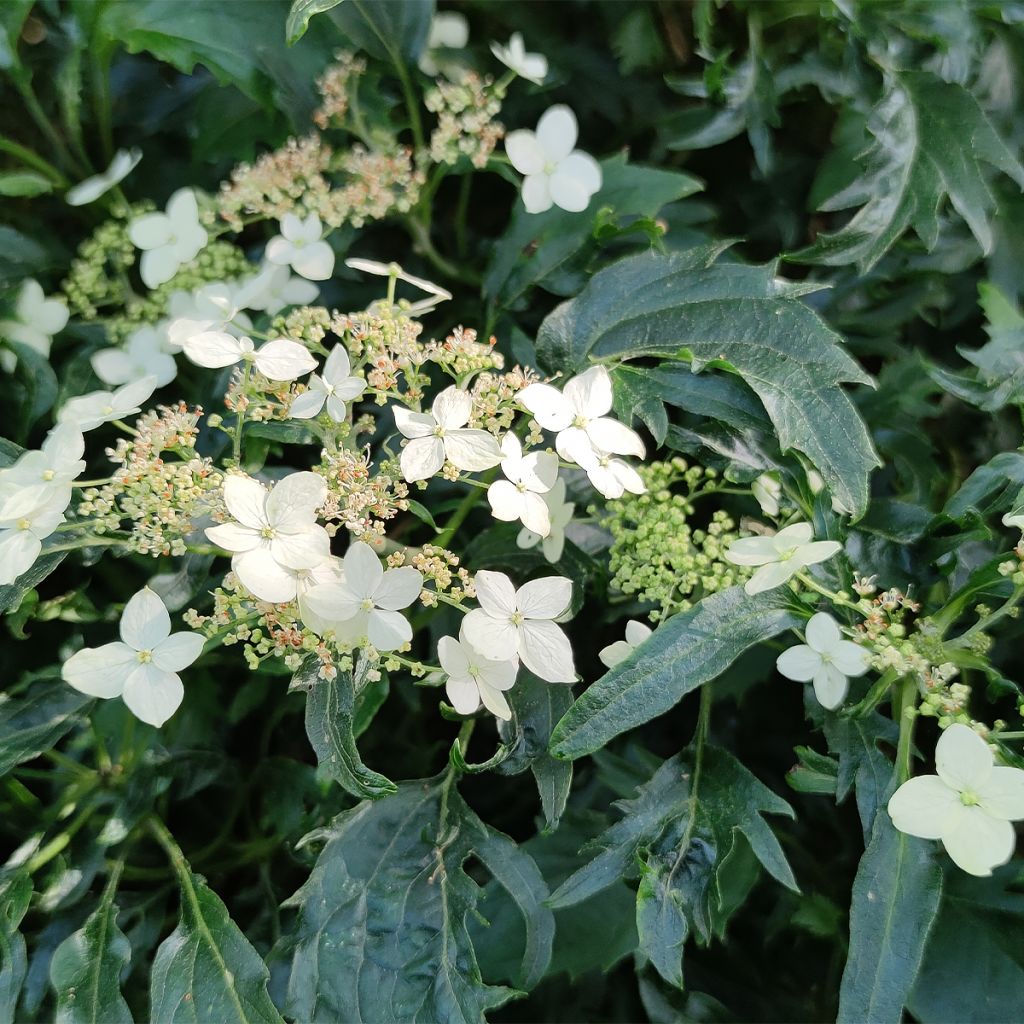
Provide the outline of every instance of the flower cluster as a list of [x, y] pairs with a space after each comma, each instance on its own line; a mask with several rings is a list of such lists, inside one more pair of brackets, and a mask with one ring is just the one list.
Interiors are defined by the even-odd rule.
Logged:
[[322, 102], [313, 115], [313, 120], [321, 130], [326, 130], [330, 124], [341, 125], [344, 121], [351, 102], [351, 92], [359, 78], [366, 72], [366, 61], [349, 51], [340, 50], [335, 53], [335, 60], [316, 81], [316, 88], [321, 97]]
[[434, 163], [456, 165], [462, 157], [468, 158], [474, 167], [484, 168], [497, 143], [504, 135], [504, 126], [495, 120], [501, 108], [501, 97], [492, 80], [469, 72], [457, 82], [438, 80], [434, 88], [425, 95], [425, 107], [438, 116], [438, 123], [430, 137], [430, 158]]

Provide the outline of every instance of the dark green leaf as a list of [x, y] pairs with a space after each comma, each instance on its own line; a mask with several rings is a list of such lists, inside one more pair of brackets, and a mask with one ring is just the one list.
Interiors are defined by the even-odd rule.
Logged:
[[433, 0], [347, 0], [340, 7], [332, 4], [331, 18], [354, 45], [374, 57], [396, 63], [415, 64], [425, 46], [435, 5]]
[[25, 871], [8, 874], [0, 880], [0, 1024], [12, 1024], [16, 1019], [16, 1006], [27, 969], [26, 943], [18, 928], [28, 908], [33, 889], [31, 876]]
[[25, 696], [15, 698], [7, 697], [0, 698], [0, 776], [18, 764], [52, 748], [63, 735], [79, 721], [82, 711], [92, 703], [92, 699], [61, 681], [41, 681], [32, 684]]
[[0, 174], [0, 196], [21, 197], [32, 197], [51, 192], [54, 184], [47, 178], [35, 172], [6, 172]]
[[68, 555], [66, 551], [46, 553], [47, 542], [44, 541], [43, 553], [30, 568], [12, 583], [0, 586], [0, 614], [17, 610], [26, 594], [46, 579]]
[[310, 19], [315, 15], [328, 11], [340, 4], [344, 0], [293, 0], [286, 23], [285, 32], [286, 39], [289, 45], [293, 45], [306, 33]]
[[776, 591], [748, 597], [740, 586], [708, 596], [689, 611], [669, 618], [631, 657], [608, 672], [583, 693], [555, 729], [550, 746], [556, 757], [577, 758], [600, 748], [617, 735], [663, 714], [689, 693], [721, 674], [748, 648], [798, 625], [798, 618], [785, 609], [784, 598]]

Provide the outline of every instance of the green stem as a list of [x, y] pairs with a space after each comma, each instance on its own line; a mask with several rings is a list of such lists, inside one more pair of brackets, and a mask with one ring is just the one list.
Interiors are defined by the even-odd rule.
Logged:
[[89, 803], [81, 809], [69, 825], [36, 853], [28, 862], [26, 866], [29, 873], [33, 873], [57, 856], [70, 844], [72, 838], [85, 824], [96, 809], [96, 804]]
[[429, 231], [423, 223], [415, 218], [408, 217], [405, 222], [416, 251], [426, 259], [439, 272], [449, 278], [466, 282], [475, 285], [480, 283], [480, 275], [468, 268], [461, 267], [453, 263], [437, 251], [430, 238]]
[[893, 690], [893, 716], [899, 727], [896, 763], [900, 783], [907, 781], [911, 777], [912, 745], [914, 727], [916, 720], [917, 685], [912, 678], [907, 677], [895, 683]]
[[16, 87], [21, 96], [30, 115], [63, 164], [77, 171], [81, 169], [72, 157], [63, 140], [48, 118], [37, 97], [28, 78], [21, 75], [13, 75], [13, 80]]
[[677, 856], [665, 887], [671, 887], [672, 878], [687, 856], [691, 839], [695, 829], [704, 751], [710, 724], [710, 717], [713, 700], [711, 683], [707, 683], [701, 688], [698, 720], [692, 743], [694, 750], [693, 772], [690, 781], [687, 819], [683, 836], [680, 843]]
[[48, 554], [59, 551], [68, 550], [73, 550], [84, 547], [95, 546], [124, 546], [130, 544], [129, 540], [124, 538], [95, 536], [81, 536], [72, 541], [47, 547], [42, 554]]
[[112, 114], [109, 76], [112, 48], [104, 47], [94, 55], [90, 63], [90, 73], [92, 89], [93, 107], [97, 122], [100, 141], [105, 160], [108, 164], [113, 159], [113, 145]]
[[51, 180], [59, 188], [66, 188], [69, 183], [67, 178], [52, 164], [30, 149], [10, 139], [0, 137], [0, 152], [5, 152], [38, 171]]
[[[237, 413], [233, 441], [233, 455], [235, 463], [240, 465], [241, 448], [245, 418], [244, 409], [240, 407]], [[245, 398], [251, 372], [251, 363], [247, 360], [244, 365], [243, 375], [239, 394], [240, 400]]]
[[864, 614], [862, 609], [856, 604], [817, 583], [815, 580], [806, 573], [798, 572], [795, 577], [799, 581], [809, 588], [828, 599], [835, 604], [849, 609], [856, 612], [860, 615]]
[[455, 230], [456, 252], [459, 259], [465, 259], [468, 251], [467, 232], [467, 219], [473, 175], [467, 172], [461, 179], [455, 217]]
[[[480, 489], [474, 488], [467, 493], [460, 504], [454, 511], [442, 531], [431, 543], [438, 547], [446, 547], [450, 543], [456, 532], [479, 501], [482, 492]], [[485, 482], [492, 478], [495, 471], [491, 470], [485, 477]]]

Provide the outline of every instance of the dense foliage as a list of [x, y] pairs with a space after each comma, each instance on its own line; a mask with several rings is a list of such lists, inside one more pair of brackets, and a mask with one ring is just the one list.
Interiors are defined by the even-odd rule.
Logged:
[[0, 6], [0, 629], [0, 1022], [243, 1021], [1009, 1021], [1024, 1004], [1024, 868], [1011, 823], [1024, 819], [1024, 703], [1017, 655], [1024, 581], [1024, 118], [1024, 4], [917, 1], [453, 3], [436, 12], [433, 0], [6, 0]]

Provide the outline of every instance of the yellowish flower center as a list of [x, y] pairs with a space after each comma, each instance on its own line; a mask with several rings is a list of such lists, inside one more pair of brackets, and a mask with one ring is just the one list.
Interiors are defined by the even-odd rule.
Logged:
[[962, 804], [969, 807], [978, 805], [980, 802], [978, 795], [969, 790], [965, 790], [960, 793], [960, 799]]
[[147, 664], [152, 661], [153, 654], [152, 650], [142, 650], [137, 653], [137, 658], [140, 663]]
[[27, 518], [23, 518], [17, 521], [18, 528], [22, 530], [28, 530], [31, 526], [31, 521]]
[[42, 476], [43, 480], [47, 481], [51, 481], [55, 477], [55, 473], [52, 469], [48, 469], [43, 472]]

